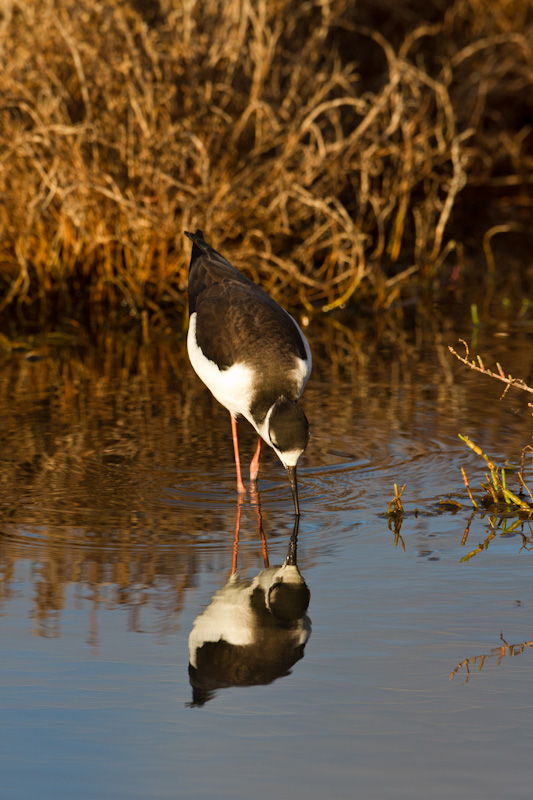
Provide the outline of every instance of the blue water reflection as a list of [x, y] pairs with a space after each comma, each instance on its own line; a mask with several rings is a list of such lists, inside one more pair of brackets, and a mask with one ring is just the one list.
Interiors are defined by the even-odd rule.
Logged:
[[[305, 398], [314, 433], [300, 471], [301, 524], [298, 534], [298, 566], [292, 565], [292, 600], [277, 594], [283, 565], [295, 541], [291, 503], [282, 467], [266, 454], [258, 498], [236, 505], [226, 416], [195, 393], [184, 355], [165, 373], [163, 355], [146, 357], [158, 370], [99, 372], [87, 354], [81, 362], [54, 359], [0, 369], [2, 419], [0, 562], [0, 757], [3, 795], [10, 800], [87, 799], [264, 798], [275, 793], [309, 799], [446, 800], [454, 794], [523, 800], [530, 795], [533, 591], [526, 528], [505, 535], [499, 527], [488, 545], [466, 561], [460, 560], [488, 539], [489, 516], [472, 513], [459, 468], [465, 465], [473, 486], [484, 480], [484, 468], [457, 438], [458, 431], [473, 436], [495, 459], [516, 458], [530, 433], [517, 402], [499, 404], [500, 389], [483, 388], [462, 373], [436, 384], [434, 368], [445, 356], [435, 343], [429, 360], [379, 358], [341, 373], [320, 361]], [[252, 647], [255, 665], [281, 642], [282, 659], [259, 679], [234, 680], [236, 667], [223, 644], [225, 672], [215, 674], [211, 657], [221, 640], [231, 644], [240, 629], [238, 648]], [[394, 483], [405, 484], [403, 519], [396, 533], [386, 514]], [[507, 369], [526, 376], [531, 349], [518, 340], [507, 352]], [[217, 608], [233, 601], [245, 627], [221, 619]], [[312, 588], [313, 635], [309, 638], [308, 586]], [[199, 657], [206, 643], [211, 653], [205, 673]], [[449, 495], [460, 507], [440, 505]]]

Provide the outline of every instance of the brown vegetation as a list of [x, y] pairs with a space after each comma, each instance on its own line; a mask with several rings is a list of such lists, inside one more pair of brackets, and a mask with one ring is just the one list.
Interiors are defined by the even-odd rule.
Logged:
[[462, 667], [465, 667], [466, 675], [464, 683], [465, 685], [469, 682], [470, 676], [470, 665], [477, 665], [477, 671], [481, 672], [486, 661], [491, 658], [496, 658], [496, 664], [499, 665], [506, 656], [509, 658], [521, 655], [525, 650], [533, 647], [533, 640], [517, 643], [519, 644], [509, 644], [500, 633], [501, 645], [492, 649], [487, 653], [472, 657], [466, 658], [457, 665], [450, 675], [450, 680], [452, 680]]
[[78, 316], [104, 303], [134, 317], [145, 311], [156, 328], [169, 308], [184, 307], [187, 255], [182, 230], [202, 226], [211, 241], [289, 305], [328, 310], [357, 294], [382, 306], [391, 304], [408, 278], [433, 279], [448, 258], [462, 263], [457, 223], [461, 215], [472, 218], [472, 207], [457, 204], [466, 187], [493, 187], [501, 194], [495, 224], [509, 230], [509, 196], [529, 216], [532, 203], [521, 189], [532, 181], [533, 16], [529, 0], [412, 0], [408, 2], [256, 0], [6, 0], [0, 13], [0, 310], [10, 309], [25, 320]]

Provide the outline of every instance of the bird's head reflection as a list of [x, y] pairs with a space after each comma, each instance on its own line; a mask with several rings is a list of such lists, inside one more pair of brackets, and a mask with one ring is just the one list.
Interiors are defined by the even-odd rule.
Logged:
[[216, 690], [229, 687], [268, 684], [278, 678], [288, 675], [292, 666], [303, 657], [304, 649], [311, 632], [311, 622], [306, 613], [310, 600], [310, 592], [296, 564], [296, 543], [298, 528], [297, 517], [287, 557], [282, 566], [267, 566], [252, 580], [245, 580], [238, 577], [234, 558], [234, 568], [226, 585], [215, 594], [207, 608], [196, 618], [189, 639], [189, 675], [193, 696], [190, 706], [202, 706], [215, 695]]

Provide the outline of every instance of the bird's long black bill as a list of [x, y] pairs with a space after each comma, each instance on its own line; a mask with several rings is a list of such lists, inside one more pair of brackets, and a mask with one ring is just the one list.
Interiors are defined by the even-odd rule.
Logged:
[[287, 471], [292, 492], [294, 503], [296, 516], [300, 515], [298, 496], [297, 481], [296, 470], [296, 466], [287, 466]]
[[293, 532], [289, 544], [289, 548], [286, 560], [286, 565], [297, 566], [297, 542], [299, 527], [299, 516], [296, 516], [294, 524]]

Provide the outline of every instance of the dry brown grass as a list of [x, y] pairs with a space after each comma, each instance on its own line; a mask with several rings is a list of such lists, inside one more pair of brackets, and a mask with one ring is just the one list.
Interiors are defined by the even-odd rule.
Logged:
[[358, 296], [382, 306], [394, 302], [407, 279], [435, 277], [446, 260], [460, 257], [460, 243], [453, 239], [458, 196], [467, 186], [496, 187], [506, 195], [532, 183], [533, 166], [531, 121], [533, 117], [533, 22], [530, 0], [428, 0], [405, 3], [308, 0], [4, 0], [0, 18], [0, 309], [16, 311], [22, 319], [79, 316], [100, 305], [136, 316], [146, 311], [157, 328], [169, 308], [184, 308], [187, 259], [182, 230], [201, 226], [210, 240], [288, 304], [326, 310]]

